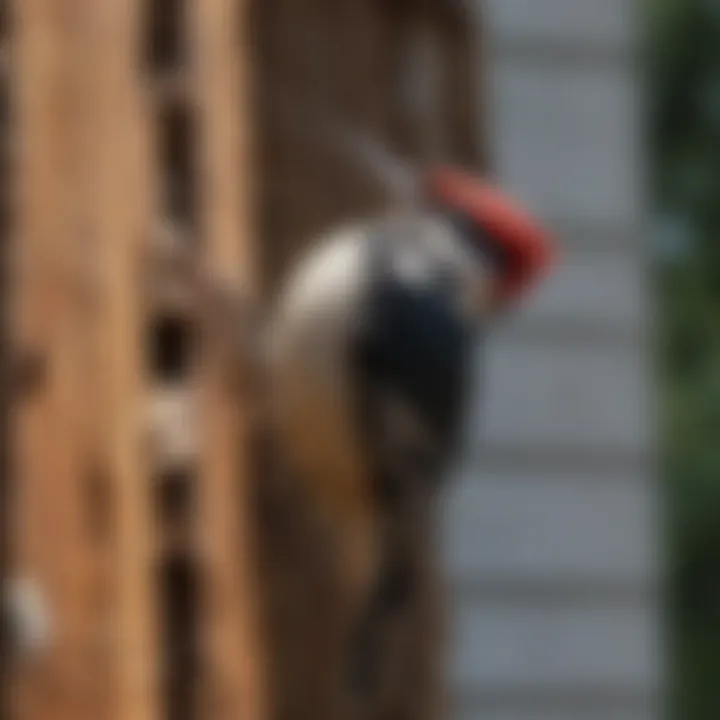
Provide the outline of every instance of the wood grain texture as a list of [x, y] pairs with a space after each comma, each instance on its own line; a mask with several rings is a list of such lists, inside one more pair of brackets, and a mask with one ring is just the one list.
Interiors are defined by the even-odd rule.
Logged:
[[[203, 685], [201, 714], [219, 719], [258, 720], [264, 717], [263, 656], [259, 635], [259, 611], [255, 573], [254, 523], [248, 504], [251, 479], [249, 460], [249, 419], [247, 408], [239, 405], [230, 379], [237, 373], [235, 358], [223, 338], [207, 332], [202, 337], [202, 366], [200, 370], [202, 443], [199, 474], [197, 523], [202, 577], [202, 641]], [[193, 53], [192, 59], [198, 114], [202, 263], [214, 276], [225, 279], [255, 297], [257, 291], [257, 264], [252, 236], [254, 200], [251, 115], [248, 111], [251, 36], [247, 20], [247, 3], [236, 0], [194, 0], [189, 15]]]
[[[140, 0], [24, 0], [18, 7], [18, 92], [21, 146], [18, 287], [14, 334], [19, 345], [39, 349], [50, 362], [45, 385], [19, 409], [17, 454], [20, 510], [16, 517], [18, 569], [36, 574], [49, 594], [58, 632], [55, 649], [22, 679], [17, 699], [22, 720], [76, 719], [157, 720], [166, 712], [159, 679], [164, 663], [158, 624], [158, 558], [178, 544], [198, 561], [201, 598], [201, 699], [196, 715], [239, 720], [438, 717], [441, 680], [432, 518], [418, 518], [412, 536], [422, 579], [416, 600], [391, 633], [388, 691], [380, 704], [359, 715], [338, 689], [345, 660], [343, 608], [350, 602], [332, 532], [321, 525], [282, 468], [257, 470], [252, 464], [249, 398], [237, 398], [235, 356], [215, 324], [203, 324], [198, 408], [183, 398], [176, 407], [160, 406], [145, 373], [145, 332], [162, 305], [195, 317], [192, 288], [147, 275], [145, 262], [162, 201], [157, 119], [164, 107], [181, 105], [196, 127], [193, 179], [201, 218], [197, 230], [202, 265], [213, 275], [266, 300], [285, 270], [321, 230], [388, 205], [388, 192], [347, 160], [296, 131], [292, 114], [280, 117], [266, 100], [275, 78], [291, 83], [313, 103], [398, 148], [420, 129], [406, 126], [407, 138], [400, 137], [397, 60], [410, 6], [398, 13], [379, 0], [264, 0], [192, 0], [184, 17], [189, 62], [152, 79], [143, 66], [146, 7]], [[160, 532], [152, 500], [154, 472], [169, 463], [190, 466], [199, 452], [193, 538]], [[164, 453], [148, 453], [148, 415], [154, 409], [168, 441]]]
[[93, 104], [90, 127], [94, 127], [94, 226], [98, 247], [98, 270], [101, 283], [100, 336], [104, 421], [101, 426], [103, 470], [109, 478], [112, 513], [112, 583], [108, 589], [108, 623], [112, 634], [109, 715], [120, 720], [158, 720], [160, 713], [158, 686], [157, 622], [154, 601], [153, 535], [150, 476], [143, 444], [143, 415], [147, 392], [144, 371], [143, 336], [147, 315], [139, 285], [143, 248], [152, 213], [149, 174], [150, 152], [146, 110], [141, 93], [139, 73], [140, 3], [133, 0], [120, 3], [107, 0], [93, 4], [92, 18], [93, 34], [86, 39], [94, 44]]
[[17, 423], [14, 463], [13, 572], [36, 580], [49, 606], [52, 626], [52, 644], [47, 654], [18, 670], [14, 708], [18, 717], [30, 720], [97, 717], [100, 708], [95, 690], [101, 686], [100, 670], [95, 661], [97, 627], [88, 619], [98, 558], [90, 538], [86, 489], [91, 460], [87, 431], [89, 378], [85, 343], [90, 320], [83, 295], [82, 248], [79, 236], [83, 214], [78, 191], [83, 184], [87, 158], [83, 142], [81, 116], [85, 94], [82, 53], [78, 46], [85, 4], [80, 0], [59, 4], [37, 0], [16, 5], [16, 34], [12, 42], [17, 61], [15, 78], [18, 139], [18, 213], [11, 269], [14, 281], [13, 326], [16, 347], [40, 353], [46, 370], [37, 393], [22, 399], [13, 416]]

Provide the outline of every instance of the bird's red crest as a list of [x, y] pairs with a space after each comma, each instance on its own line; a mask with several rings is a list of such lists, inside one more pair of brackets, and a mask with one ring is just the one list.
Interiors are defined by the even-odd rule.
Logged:
[[502, 305], [518, 299], [547, 271], [555, 256], [554, 246], [547, 232], [509, 196], [499, 189], [471, 175], [454, 169], [442, 168], [434, 171], [428, 176], [427, 193], [430, 200], [437, 201], [461, 212], [479, 224], [488, 238], [498, 243], [508, 261], [498, 289], [498, 300]]

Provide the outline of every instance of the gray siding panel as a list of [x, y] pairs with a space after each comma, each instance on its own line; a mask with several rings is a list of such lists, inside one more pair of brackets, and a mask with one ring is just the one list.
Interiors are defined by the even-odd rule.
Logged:
[[611, 604], [606, 602], [574, 606], [561, 603], [532, 604], [508, 598], [488, 601], [456, 602], [455, 641], [457, 649], [453, 674], [457, 692], [485, 687], [493, 688], [523, 686], [546, 692], [582, 688], [654, 688], [657, 679], [654, 672], [657, 651], [653, 629], [654, 616], [644, 604]]
[[560, 348], [554, 343], [528, 342], [497, 338], [488, 346], [485, 359], [484, 381], [478, 389], [476, 437], [480, 437], [485, 445], [545, 445], [560, 448], [587, 448], [632, 449], [647, 447], [647, 425], [643, 392], [647, 373], [642, 354], [626, 347], [599, 347], [568, 343]]
[[621, 583], [651, 577], [655, 561], [654, 533], [655, 529], [651, 485], [632, 475], [584, 474], [561, 477], [539, 471], [533, 475], [514, 472], [485, 476], [469, 470], [460, 477], [450, 500], [447, 540], [450, 576], [458, 583], [519, 580], [542, 583]]
[[577, 41], [614, 44], [631, 41], [633, 3], [628, 0], [483, 0], [483, 6], [493, 30], [493, 36], [500, 39], [507, 37], [540, 40], [551, 43], [573, 42]]
[[659, 616], [655, 592], [659, 572], [657, 494], [650, 475], [652, 434], [646, 337], [649, 313], [641, 232], [644, 197], [639, 141], [640, 97], [633, 65], [634, 6], [625, 0], [483, 0], [487, 41], [482, 50], [490, 73], [484, 85], [492, 164], [499, 179], [559, 234], [562, 250], [561, 265], [515, 316], [489, 339], [478, 395], [469, 456], [448, 499], [444, 521], [447, 573], [451, 583], [451, 703], [459, 720], [658, 720], [657, 687], [662, 669]]
[[457, 720], [656, 720], [657, 716], [653, 710], [649, 709], [633, 710], [619, 709], [615, 706], [594, 708], [546, 709], [534, 709], [530, 707], [525, 707], [521, 709], [513, 709], [493, 708], [488, 710], [482, 703], [478, 703], [476, 709], [464, 709], [458, 712], [455, 716]]
[[633, 159], [636, 152], [635, 132], [629, 132], [637, 99], [635, 84], [626, 73], [580, 69], [568, 64], [551, 66], [493, 58], [494, 72], [489, 84], [490, 102], [493, 108], [491, 123], [493, 164], [504, 182], [538, 212], [546, 216], [602, 222], [633, 223], [638, 203], [637, 179]]
[[637, 256], [629, 253], [595, 253], [565, 250], [562, 259], [562, 263], [520, 310], [517, 318], [523, 322], [528, 321], [599, 324], [621, 328], [639, 328], [643, 322], [644, 315], [641, 279], [644, 271], [643, 264]]

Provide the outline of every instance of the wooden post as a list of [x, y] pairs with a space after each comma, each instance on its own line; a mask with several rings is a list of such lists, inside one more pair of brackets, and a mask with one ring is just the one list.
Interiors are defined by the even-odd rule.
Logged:
[[17, 94], [18, 177], [17, 234], [11, 266], [15, 288], [13, 308], [15, 348], [37, 354], [44, 370], [41, 385], [31, 398], [20, 398], [14, 417], [18, 424], [14, 452], [14, 560], [12, 572], [36, 582], [49, 608], [52, 634], [49, 651], [26, 668], [13, 684], [17, 691], [13, 707], [19, 717], [28, 720], [96, 718], [101, 709], [93, 705], [92, 689], [98, 682], [98, 669], [92, 662], [93, 628], [87, 621], [86, 609], [95, 556], [88, 532], [85, 486], [89, 473], [89, 457], [84, 424], [90, 388], [83, 357], [83, 338], [88, 330], [81, 267], [82, 249], [78, 240], [80, 216], [76, 189], [82, 180], [81, 70], [76, 49], [83, 40], [76, 35], [82, 2], [74, 0], [61, 4], [39, 0], [17, 3], [16, 9]]
[[[145, 336], [159, 309], [152, 299], [165, 293], [146, 265], [160, 206], [161, 178], [153, 116], [172, 101], [192, 118], [198, 148], [196, 177], [174, 197], [175, 206], [197, 205], [200, 217], [170, 217], [198, 241], [198, 258], [211, 276], [224, 278], [259, 300], [258, 247], [254, 247], [256, 176], [272, 178], [271, 228], [285, 243], [262, 254], [279, 266], [302, 249], [300, 244], [339, 219], [384, 205], [384, 193], [330, 149], [320, 156], [286, 126], [293, 118], [269, 118], [264, 144], [280, 151], [284, 170], [258, 168], [251, 154], [251, 97], [251, 63], [266, 63], [260, 73], [268, 83], [299, 78], [296, 88], [330, 112], [398, 146], [397, 78], [380, 66], [395, 61], [409, 5], [394, 14], [379, 0], [371, 7], [362, 0], [293, 0], [293, 4], [263, 0], [261, 36], [280, 41], [264, 60], [254, 49], [258, 39], [248, 20], [248, 0], [187, 0], [185, 29], [188, 63], [148, 71], [143, 62], [147, 0], [25, 0], [17, 3], [17, 118], [20, 131], [19, 205], [13, 338], [18, 347], [38, 352], [48, 368], [42, 387], [17, 408], [16, 481], [21, 490], [15, 522], [17, 570], [35, 577], [48, 597], [56, 635], [52, 652], [21, 676], [16, 706], [20, 720], [83, 720], [111, 715], [117, 720], [158, 720], [167, 713], [158, 676], [163, 667], [156, 608], [159, 560], [178, 538], [161, 528], [153, 512], [153, 480], [177, 460], [193, 477], [197, 505], [191, 540], [180, 538], [180, 553], [199, 568], [201, 703], [195, 714], [222, 720], [337, 716], [328, 700], [329, 673], [304, 654], [327, 635], [341, 590], [331, 557], [322, 558], [324, 538], [280, 481], [274, 528], [264, 527], [264, 554], [278, 561], [277, 585], [269, 589], [256, 577], [255, 506], [251, 507], [250, 418], [230, 380], [238, 374], [225, 339], [203, 322], [201, 368], [170, 390], [174, 404], [166, 416], [152, 419], [167, 441], [162, 462], [150, 454], [146, 438], [148, 408], [168, 409], [145, 375]], [[438, 615], [431, 601], [435, 583], [427, 541], [431, 520], [418, 522], [417, 561], [424, 566], [421, 597], [403, 622], [396, 656], [404, 669], [377, 717], [433, 717], [439, 668], [430, 627]], [[290, 592], [295, 583], [302, 611], [274, 596], [270, 598], [280, 630], [260, 633], [260, 596]], [[97, 491], [108, 491], [103, 539], [96, 537]], [[467, 133], [465, 106], [458, 104], [457, 134]], [[275, 696], [288, 694], [271, 708], [268, 688], [272, 681]], [[201, 403], [193, 407], [195, 380]], [[195, 314], [185, 305], [183, 320]]]
[[[10, 107], [10, 80], [8, 71], [11, 49], [6, 25], [9, 9], [7, 3], [0, 3], [0, 57], [5, 59], [0, 65], [0, 189], [0, 241], [2, 245], [0, 252], [0, 502], [0, 582], [4, 583], [8, 576], [10, 556], [10, 531], [12, 491], [11, 425], [10, 416], [15, 404], [15, 365], [13, 360], [10, 318], [11, 276], [9, 250], [11, 246], [10, 208], [11, 204], [10, 126], [15, 116]], [[9, 662], [9, 638], [7, 632], [0, 630], [0, 717], [8, 717], [10, 710], [9, 691], [12, 686]]]
[[[254, 574], [253, 520], [250, 508], [249, 415], [246, 407], [240, 407], [230, 379], [237, 371], [222, 339], [204, 333], [200, 377], [202, 398], [200, 422], [202, 437], [198, 493], [198, 521], [203, 601], [203, 662], [206, 684], [202, 714], [221, 720], [259, 720], [265, 716], [262, 677], [263, 660], [258, 634], [259, 614], [255, 594], [258, 588]], [[252, 245], [253, 201], [250, 113], [248, 109], [251, 35], [247, 20], [247, 0], [193, 0], [190, 15], [192, 34], [194, 89], [198, 107], [202, 263], [214, 277], [227, 278], [253, 297], [257, 294], [256, 260]]]
[[150, 225], [149, 136], [139, 77], [140, 0], [97, 0], [94, 5], [94, 33], [85, 40], [93, 43], [95, 63], [93, 94], [96, 104], [90, 127], [96, 127], [94, 148], [96, 192], [93, 201], [96, 208], [95, 229], [99, 253], [102, 367], [105, 448], [103, 457], [111, 484], [113, 545], [112, 570], [114, 577], [111, 602], [112, 662], [110, 713], [118, 720], [159, 720], [158, 661], [154, 596], [153, 537], [150, 478], [142, 435], [146, 399], [144, 371], [143, 340], [146, 317], [141, 289], [143, 249]]

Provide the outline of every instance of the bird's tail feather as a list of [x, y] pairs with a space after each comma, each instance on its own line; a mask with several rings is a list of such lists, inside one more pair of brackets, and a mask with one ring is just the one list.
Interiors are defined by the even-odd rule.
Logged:
[[415, 580], [412, 564], [401, 558], [397, 556], [388, 559], [382, 568], [376, 585], [371, 595], [365, 611], [356, 628], [356, 635], [351, 649], [349, 679], [352, 690], [356, 697], [364, 699], [371, 697], [377, 692], [383, 672], [384, 640], [389, 625], [408, 603], [414, 594]]

